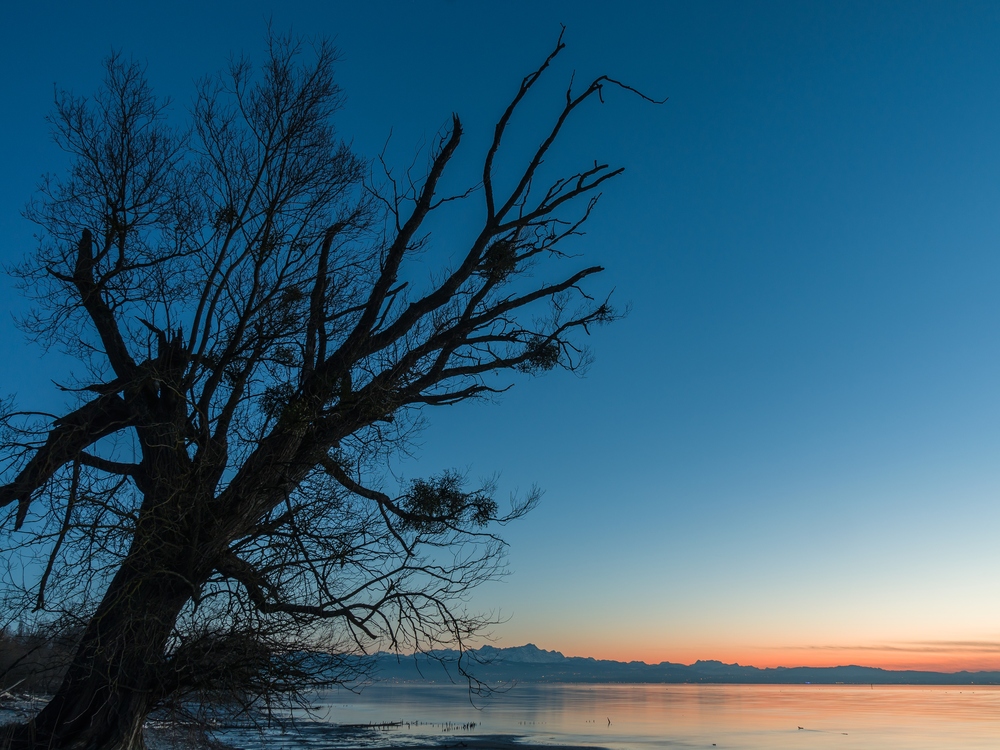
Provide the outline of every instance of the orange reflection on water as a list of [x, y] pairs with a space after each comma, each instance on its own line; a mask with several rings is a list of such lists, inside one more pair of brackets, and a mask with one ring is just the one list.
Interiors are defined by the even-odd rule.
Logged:
[[[863, 748], [1000, 748], [1000, 687], [966, 687], [818, 685], [626, 685], [595, 687], [593, 696], [616, 712], [619, 731], [631, 737], [612, 738], [611, 745], [625, 747], [634, 739], [657, 745], [666, 740], [745, 748]], [[588, 690], [582, 686], [574, 686], [573, 690]]]
[[[551, 740], [569, 742], [573, 737], [616, 748], [634, 747], [637, 743], [668, 747], [675, 743], [737, 748], [885, 748], [919, 750], [950, 748], [1000, 748], [1000, 688], [992, 686], [939, 687], [935, 686], [766, 685], [603, 685], [599, 686], [565, 686], [567, 703], [548, 720], [560, 729]], [[583, 737], [579, 735], [580, 724], [587, 714], [594, 716], [607, 712], [613, 723]]]
[[712, 747], [751, 750], [815, 749], [978, 750], [1000, 748], [1000, 687], [966, 686], [744, 685], [522, 684], [476, 708], [470, 704], [467, 688], [454, 685], [375, 685], [358, 696], [332, 693], [321, 714], [330, 724], [351, 725], [403, 722], [396, 731], [370, 738], [371, 747], [401, 746], [431, 739], [458, 743], [461, 733], [442, 735], [448, 727], [476, 725], [467, 733], [476, 738], [503, 735], [528, 744], [605, 747], [620, 750], [642, 748]]

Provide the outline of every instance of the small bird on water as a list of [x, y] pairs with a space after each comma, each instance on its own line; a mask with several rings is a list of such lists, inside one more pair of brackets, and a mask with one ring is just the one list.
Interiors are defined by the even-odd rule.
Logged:
[[608, 720], [608, 726], [612, 725], [611, 724], [611, 721], [609, 717], [608, 716], [607, 722]]

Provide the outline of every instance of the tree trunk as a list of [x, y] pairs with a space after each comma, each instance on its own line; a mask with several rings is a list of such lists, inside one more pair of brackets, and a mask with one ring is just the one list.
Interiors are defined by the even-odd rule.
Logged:
[[154, 565], [147, 555], [133, 553], [119, 570], [87, 628], [72, 662], [57, 693], [38, 715], [25, 724], [9, 727], [0, 744], [3, 750], [63, 750], [130, 750], [143, 747], [142, 726], [148, 714], [162, 697], [164, 650], [176, 619], [191, 594], [190, 583], [161, 565]]

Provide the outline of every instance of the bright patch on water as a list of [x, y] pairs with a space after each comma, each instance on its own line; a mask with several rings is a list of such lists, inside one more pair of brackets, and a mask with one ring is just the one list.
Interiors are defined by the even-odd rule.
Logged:
[[524, 685], [472, 706], [466, 688], [450, 685], [375, 685], [357, 695], [344, 691], [317, 697], [315, 722], [303, 723], [300, 730], [254, 738], [251, 733], [224, 733], [223, 737], [242, 747], [263, 744], [268, 750], [435, 745], [459, 748], [501, 738], [527, 744], [599, 746], [616, 750], [666, 748], [730, 748], [743, 750], [834, 749], [926, 750], [1000, 748], [1000, 688], [991, 686], [949, 686], [675, 685]]

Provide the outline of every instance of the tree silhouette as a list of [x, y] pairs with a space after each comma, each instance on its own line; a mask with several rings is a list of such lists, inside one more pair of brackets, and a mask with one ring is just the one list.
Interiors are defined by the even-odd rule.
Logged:
[[[561, 39], [539, 68], [525, 77], [500, 118], [482, 164], [482, 182], [461, 196], [439, 196], [439, 183], [464, 134], [456, 115], [434, 146], [424, 177], [399, 179], [389, 169], [377, 184], [331, 125], [342, 100], [333, 75], [334, 49], [271, 34], [260, 70], [243, 58], [199, 85], [188, 130], [175, 128], [137, 63], [112, 55], [103, 87], [90, 100], [61, 93], [50, 120], [57, 142], [73, 159], [67, 175], [46, 178], [26, 214], [40, 228], [38, 250], [15, 271], [35, 308], [22, 324], [37, 341], [72, 353], [84, 369], [66, 386], [77, 406], [59, 415], [6, 409], [0, 506], [8, 567], [7, 605], [77, 632], [75, 652], [55, 696], [30, 723], [5, 729], [4, 748], [128, 748], [141, 746], [143, 720], [157, 708], [232, 700], [245, 709], [302, 690], [347, 680], [360, 663], [347, 657], [374, 648], [417, 650], [463, 642], [489, 622], [461, 605], [470, 588], [502, 573], [505, 547], [496, 526], [524, 513], [537, 498], [532, 491], [501, 512], [490, 484], [470, 489], [455, 471], [391, 486], [384, 468], [418, 424], [422, 409], [498, 394], [512, 383], [491, 376], [580, 368], [588, 361], [578, 336], [616, 316], [606, 299], [594, 299], [581, 285], [602, 268], [579, 266], [559, 249], [595, 208], [598, 186], [622, 171], [599, 163], [539, 186], [541, 164], [574, 111], [617, 81], [603, 77], [566, 96], [560, 112], [507, 190], [494, 182], [504, 136], [518, 108], [564, 45]], [[461, 199], [482, 200], [482, 221], [451, 264], [424, 281], [412, 262], [429, 244], [428, 221]]]

